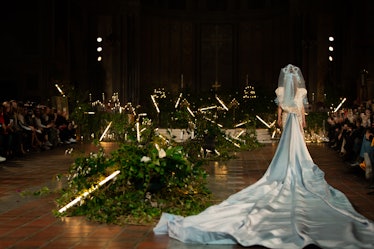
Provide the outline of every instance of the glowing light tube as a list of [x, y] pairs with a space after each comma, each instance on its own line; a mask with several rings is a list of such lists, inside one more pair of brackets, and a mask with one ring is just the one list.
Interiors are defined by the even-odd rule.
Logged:
[[229, 110], [222, 100], [216, 95], [215, 97], [225, 110], [228, 111]]
[[239, 148], [242, 147], [240, 145], [232, 141], [232, 140], [225, 136], [223, 136], [226, 140], [230, 142], [235, 146]]
[[112, 121], [111, 121], [106, 128], [100, 138], [99, 141], [103, 141], [102, 140], [105, 136], [110, 127], [112, 123]]
[[136, 124], [137, 137], [137, 141], [140, 142], [140, 129], [139, 131], [140, 127], [139, 128], [140, 125], [138, 121]]
[[206, 108], [201, 108], [198, 110], [203, 111], [204, 111], [216, 108], [218, 107], [215, 105], [214, 106], [204, 107]]
[[216, 125], [219, 126], [221, 128], [224, 126], [220, 124], [215, 122], [215, 121], [212, 120], [206, 117], [203, 118], [211, 122], [212, 123], [218, 124]]
[[233, 127], [237, 127], [236, 128], [248, 123], [249, 122], [251, 121], [245, 121], [243, 122], [242, 122], [238, 124], [237, 124]]
[[258, 119], [269, 128], [271, 128], [271, 126], [265, 122], [262, 118], [257, 115], [256, 116], [257, 120]]
[[180, 102], [182, 95], [182, 94], [181, 92], [177, 100], [175, 106], [175, 110], [177, 108]]
[[276, 134], [276, 130], [274, 130], [271, 137], [273, 140]]
[[64, 93], [61, 88], [60, 88], [58, 84], [55, 84], [56, 89], [57, 88], [61, 95], [64, 95]]
[[121, 171], [117, 170], [96, 185], [92, 187], [88, 190], [79, 196], [69, 203], [59, 210], [60, 214], [64, 212], [71, 207], [75, 205], [90, 194], [110, 180], [112, 179], [120, 173], [120, 172]]
[[276, 121], [275, 119], [270, 125], [270, 127], [273, 127], [275, 125]]
[[167, 143], [169, 143], [169, 140], [164, 137], [163, 135], [159, 134], [158, 133], [158, 137], [159, 137], [164, 141]]
[[346, 98], [344, 98], [339, 105], [335, 108], [334, 112], [337, 112], [345, 101], [346, 101]]
[[241, 130], [237, 136], [234, 138], [237, 138], [238, 139], [245, 131], [246, 130]]
[[160, 113], [160, 111], [155, 99], [154, 95], [151, 95], [151, 98], [156, 109], [157, 113]]
[[192, 117], [195, 117], [194, 113], [192, 111], [188, 106], [187, 109], [188, 111]]

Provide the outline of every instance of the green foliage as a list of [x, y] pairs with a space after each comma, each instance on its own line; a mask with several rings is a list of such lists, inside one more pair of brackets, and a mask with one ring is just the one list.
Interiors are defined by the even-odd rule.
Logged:
[[[122, 112], [109, 110], [103, 105], [98, 102], [87, 104], [77, 101], [77, 105], [71, 115], [71, 119], [79, 126], [79, 136], [83, 136], [85, 141], [100, 138], [107, 126], [111, 124], [106, 140], [119, 142], [118, 149], [108, 154], [99, 146], [98, 153], [91, 153], [86, 156], [77, 157], [69, 169], [66, 186], [56, 200], [58, 208], [63, 207], [77, 198], [81, 198], [80, 202], [62, 213], [54, 210], [55, 216], [72, 215], [83, 215], [92, 220], [107, 223], [121, 224], [128, 223], [142, 224], [156, 222], [163, 211], [184, 216], [199, 213], [211, 204], [210, 199], [211, 194], [207, 187], [207, 174], [204, 168], [206, 160], [219, 160], [232, 158], [235, 151], [252, 149], [261, 145], [257, 142], [255, 130], [256, 122], [247, 115], [243, 120], [246, 125], [241, 127], [245, 132], [238, 138], [227, 135], [218, 122], [225, 121], [224, 126], [232, 129], [235, 113], [229, 114], [219, 108], [206, 112], [195, 112], [195, 116], [190, 113], [188, 100], [181, 101], [179, 108], [175, 109], [175, 104], [159, 98], [161, 107], [170, 109], [169, 113], [156, 122], [166, 124], [170, 128], [181, 128], [190, 133], [194, 132], [194, 138], [177, 143], [173, 137], [166, 139], [159, 134], [151, 119], [140, 116], [135, 117], [131, 111]], [[102, 185], [97, 184], [117, 170], [121, 171], [115, 178]], [[226, 117], [218, 118], [223, 113]], [[208, 157], [208, 150], [212, 151]]]
[[[61, 214], [55, 211], [55, 215], [84, 215], [90, 219], [101, 222], [118, 224], [129, 223], [149, 223], [158, 218], [163, 211], [181, 215], [191, 215], [200, 212], [210, 205], [210, 192], [206, 186], [207, 174], [204, 168], [204, 161], [207, 160], [206, 155], [201, 150], [207, 146], [205, 138], [211, 136], [214, 148], [220, 153], [208, 158], [223, 159], [232, 158], [232, 152], [241, 149], [248, 149], [259, 145], [256, 140], [254, 123], [248, 120], [245, 135], [241, 138], [236, 140], [228, 137], [216, 123], [202, 115], [196, 115], [196, 137], [177, 144], [173, 139], [166, 140], [160, 136], [150, 120], [144, 118], [138, 130], [143, 130], [138, 138], [136, 125], [122, 126], [118, 136], [120, 138], [127, 133], [126, 140], [121, 140], [118, 149], [108, 154], [100, 147], [97, 153], [91, 153], [87, 156], [77, 157], [68, 172], [67, 187], [62, 190], [61, 195], [56, 201], [59, 209], [78, 197], [82, 197], [80, 203]], [[118, 169], [121, 173], [113, 180], [102, 186], [97, 184]]]
[[[116, 141], [119, 145], [118, 149], [108, 154], [100, 146], [97, 153], [91, 153], [87, 156], [77, 157], [69, 169], [66, 186], [56, 200], [59, 209], [81, 196], [80, 202], [62, 213], [54, 210], [55, 216], [72, 215], [83, 215], [98, 222], [120, 224], [130, 223], [139, 224], [156, 222], [163, 211], [184, 216], [197, 214], [210, 205], [210, 191], [206, 188], [207, 174], [203, 167], [206, 160], [224, 160], [232, 158], [235, 151], [252, 149], [260, 146], [256, 137], [256, 128], [265, 127], [261, 122], [257, 122], [256, 115], [260, 115], [268, 124], [276, 120], [276, 107], [271, 99], [260, 93], [255, 99], [244, 99], [241, 94], [220, 96], [224, 103], [229, 103], [229, 110], [223, 108], [217, 103], [213, 92], [204, 95], [205, 97], [184, 93], [177, 109], [176, 104], [178, 97], [166, 99], [164, 94], [155, 95], [161, 112], [154, 115], [158, 126], [170, 129], [183, 129], [189, 133], [194, 132], [194, 138], [177, 143], [173, 137], [166, 140], [160, 135], [149, 116], [135, 116], [135, 108], [128, 104], [123, 111], [112, 109], [100, 102], [88, 103], [78, 100], [79, 96], [69, 95], [75, 105], [70, 116], [78, 126], [78, 136], [83, 137], [85, 141], [94, 140], [99, 144], [97, 139], [101, 136], [106, 128], [111, 124], [106, 140]], [[326, 117], [319, 113], [310, 113], [307, 117], [308, 129], [318, 130]], [[243, 123], [240, 127], [243, 133], [235, 137], [226, 134], [227, 129], [234, 129], [238, 123]], [[118, 169], [120, 172], [116, 177], [103, 185], [98, 184]], [[199, 111], [198, 107], [209, 107], [216, 106], [205, 111]], [[46, 191], [40, 191], [36, 194], [42, 194]], [[235, 103], [234, 99], [241, 103]]]
[[197, 213], [209, 205], [210, 193], [206, 186], [206, 173], [200, 162], [191, 163], [181, 146], [168, 146], [160, 142], [155, 135], [149, 132], [149, 137], [142, 139], [147, 143], [138, 143], [134, 141], [123, 142], [117, 150], [108, 155], [100, 148], [97, 154], [92, 153], [88, 156], [76, 158], [75, 162], [69, 170], [68, 185], [57, 200], [58, 206], [62, 207], [78, 196], [82, 196], [106, 177], [115, 171], [120, 169], [120, 174], [113, 180], [91, 192], [79, 205], [67, 210], [64, 215], [85, 215], [91, 219], [101, 222], [121, 224], [126, 223], [150, 223], [163, 212], [172, 212], [177, 214], [186, 215]]
[[327, 127], [324, 127], [325, 123], [327, 119], [327, 114], [324, 112], [310, 112], [306, 117], [307, 128], [305, 129], [309, 132], [313, 131], [317, 133], [318, 132], [321, 130], [325, 129]]
[[21, 192], [20, 194], [22, 197], [29, 196], [43, 196], [47, 195], [51, 193], [50, 189], [47, 187], [45, 186], [35, 191], [26, 190]]

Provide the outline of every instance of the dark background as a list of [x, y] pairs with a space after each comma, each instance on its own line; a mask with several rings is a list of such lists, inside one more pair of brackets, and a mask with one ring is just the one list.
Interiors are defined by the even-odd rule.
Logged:
[[[217, 92], [223, 95], [241, 92], [247, 84], [254, 86], [259, 94], [273, 97], [277, 82], [280, 68], [289, 63], [299, 66], [303, 72], [311, 102], [338, 101], [340, 97], [347, 97], [347, 103], [360, 102], [373, 98], [374, 44], [374, 1], [368, 0], [256, 0], [114, 0], [110, 1], [88, 0], [32, 0], [28, 1], [8, 1], [1, 3], [0, 12], [1, 48], [0, 83], [0, 100], [29, 100], [47, 104], [51, 97], [59, 94], [55, 86], [56, 82], [65, 88], [72, 88], [88, 101], [88, 93], [92, 94], [92, 100], [101, 99], [103, 92], [107, 98], [118, 92], [121, 103], [130, 102], [147, 106], [151, 105], [149, 95], [157, 88], [164, 88], [173, 95], [181, 91], [183, 78], [183, 90], [195, 95], [202, 95], [212, 91], [212, 85], [218, 82]], [[97, 36], [103, 37], [102, 62], [97, 62]], [[329, 62], [328, 36], [334, 36], [333, 62]], [[364, 68], [369, 74], [362, 75]]]

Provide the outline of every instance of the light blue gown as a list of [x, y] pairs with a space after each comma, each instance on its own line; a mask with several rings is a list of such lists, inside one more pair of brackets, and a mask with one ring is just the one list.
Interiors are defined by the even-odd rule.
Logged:
[[243, 246], [261, 245], [269, 248], [296, 249], [312, 244], [316, 245], [322, 248], [343, 249], [374, 248], [374, 223], [355, 211], [351, 204], [344, 194], [327, 183], [324, 178], [324, 174], [314, 163], [305, 144], [299, 121], [295, 113], [290, 113], [273, 159], [263, 177], [254, 184], [229, 197], [221, 203], [210, 207], [197, 215], [185, 217], [164, 213], [154, 230], [155, 234], [169, 234], [169, 236], [185, 243], [204, 244], [239, 244]]

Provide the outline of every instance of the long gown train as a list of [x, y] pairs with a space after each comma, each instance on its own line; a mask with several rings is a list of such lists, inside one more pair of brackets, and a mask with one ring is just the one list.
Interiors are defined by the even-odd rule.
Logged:
[[197, 215], [185, 217], [164, 213], [154, 230], [155, 234], [167, 234], [171, 237], [186, 243], [209, 244], [239, 244], [243, 246], [261, 245], [270, 248], [302, 248], [311, 244], [324, 248], [342, 249], [347, 248], [374, 248], [374, 223], [355, 211], [348, 199], [343, 193], [329, 185], [324, 178], [324, 174], [313, 161], [305, 144], [296, 115], [290, 113], [273, 159], [263, 177], [252, 185], [234, 194], [219, 204], [210, 207]]

